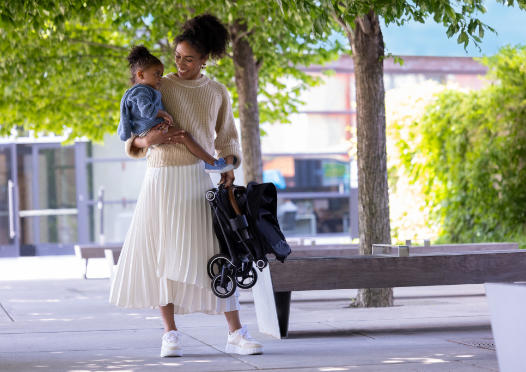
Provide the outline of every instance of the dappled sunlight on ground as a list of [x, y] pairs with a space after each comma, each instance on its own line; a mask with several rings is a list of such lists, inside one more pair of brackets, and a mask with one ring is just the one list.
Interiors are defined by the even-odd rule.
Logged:
[[[85, 267], [85, 262], [78, 259], [75, 256], [69, 255], [63, 256], [41, 256], [27, 257], [5, 258], [0, 258], [0, 281], [17, 280], [59, 279], [64, 279], [83, 278]], [[109, 278], [110, 273], [108, 264], [104, 258], [96, 258], [94, 259], [89, 259], [88, 270], [88, 277], [94, 279]], [[0, 289], [4, 288], [0, 285]]]
[[[478, 372], [480, 366], [490, 371], [497, 371], [496, 351], [470, 346], [468, 341], [490, 342], [492, 338], [484, 290], [479, 286], [422, 287], [395, 289], [395, 298], [401, 306], [373, 309], [348, 309], [348, 302], [353, 290], [296, 292], [293, 296], [291, 310], [290, 339], [278, 340], [259, 332], [251, 292], [242, 290], [241, 319], [255, 339], [264, 343], [265, 353], [256, 357], [224, 354], [227, 329], [224, 317], [199, 314], [176, 316], [176, 323], [182, 334], [183, 358], [159, 358], [163, 329], [159, 311], [148, 309], [122, 309], [108, 304], [109, 279], [87, 280], [78, 277], [58, 280], [15, 280], [1, 283], [0, 292], [0, 370], [8, 372], [42, 371], [59, 372], [93, 372], [104, 371], [127, 372], [173, 371], [186, 372], [258, 371], [330, 372], [334, 371], [395, 372]], [[58, 267], [65, 262], [60, 258], [50, 267]], [[78, 270], [78, 262], [70, 261]]]
[[389, 360], [382, 361], [382, 363], [398, 363], [413, 362], [411, 363], [418, 362], [424, 364], [447, 363], [448, 361], [442, 359], [432, 358], [392, 358]]

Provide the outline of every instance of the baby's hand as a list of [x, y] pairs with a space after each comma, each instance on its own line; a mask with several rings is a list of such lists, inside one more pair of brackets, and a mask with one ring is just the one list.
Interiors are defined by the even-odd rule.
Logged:
[[173, 122], [173, 118], [165, 111], [163, 110], [159, 110], [158, 113], [157, 117], [161, 117], [164, 118], [165, 123], [166, 123], [171, 126]]
[[168, 126], [172, 126], [173, 120], [173, 118], [169, 115], [166, 116], [168, 117], [164, 117], [164, 124], [165, 122]]

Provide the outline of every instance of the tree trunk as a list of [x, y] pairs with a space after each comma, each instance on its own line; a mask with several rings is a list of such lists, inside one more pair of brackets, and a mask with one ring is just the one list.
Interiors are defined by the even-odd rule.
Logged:
[[247, 25], [240, 20], [237, 20], [228, 26], [232, 40], [233, 58], [235, 69], [235, 77], [238, 95], [239, 105], [239, 112], [241, 131], [241, 139], [243, 159], [243, 167], [245, 184], [251, 181], [263, 182], [259, 119], [259, 111], [257, 99], [258, 93], [258, 64], [255, 59], [253, 51], [247, 39]]
[[[360, 254], [371, 254], [372, 244], [390, 244], [389, 196], [388, 191], [386, 141], [385, 100], [385, 93], [383, 79], [383, 66], [384, 44], [378, 16], [371, 10], [363, 19], [358, 19], [356, 29], [349, 36], [355, 68], [357, 119], [357, 145], [359, 217]], [[352, 307], [384, 307], [393, 305], [393, 295], [392, 288], [382, 288], [378, 289], [361, 289]]]

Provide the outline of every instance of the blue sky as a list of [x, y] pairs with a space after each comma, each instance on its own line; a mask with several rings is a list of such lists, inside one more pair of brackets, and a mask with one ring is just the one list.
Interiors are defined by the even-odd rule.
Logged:
[[383, 26], [382, 31], [388, 52], [397, 55], [432, 56], [472, 56], [491, 55], [496, 53], [500, 47], [510, 44], [514, 45], [519, 44], [526, 45], [526, 11], [522, 11], [517, 7], [507, 7], [493, 0], [486, 2], [487, 13], [478, 16], [481, 21], [495, 29], [498, 35], [486, 30], [484, 39], [480, 45], [481, 51], [470, 43], [467, 55], [462, 44], [457, 44], [456, 40], [458, 35], [448, 39], [446, 35], [446, 28], [440, 24], [436, 24], [431, 18], [425, 25], [412, 21], [400, 27], [393, 25], [387, 27]]

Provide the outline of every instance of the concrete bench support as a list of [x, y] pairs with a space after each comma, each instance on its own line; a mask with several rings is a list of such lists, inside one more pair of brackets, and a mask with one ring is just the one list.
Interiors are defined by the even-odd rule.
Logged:
[[74, 247], [76, 256], [80, 261], [85, 260], [84, 278], [87, 279], [88, 260], [91, 258], [105, 258], [105, 249], [112, 249], [120, 251], [122, 248], [122, 244], [114, 244], [111, 243], [107, 244], [91, 244], [75, 245]]
[[115, 248], [111, 249], [105, 249], [104, 252], [107, 264], [108, 264], [110, 272], [110, 283], [113, 284], [113, 282], [115, 274], [115, 268], [120, 256], [121, 250], [121, 248]]
[[514, 250], [510, 251], [495, 251], [417, 254], [407, 257], [365, 256], [310, 258], [292, 258], [283, 263], [272, 259], [267, 267], [263, 272], [253, 290], [254, 299], [260, 332], [279, 338], [287, 337], [290, 308], [290, 291], [372, 288], [447, 285], [470, 284], [480, 284], [488, 282], [509, 282], [526, 281], [526, 250]]

